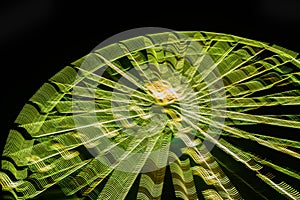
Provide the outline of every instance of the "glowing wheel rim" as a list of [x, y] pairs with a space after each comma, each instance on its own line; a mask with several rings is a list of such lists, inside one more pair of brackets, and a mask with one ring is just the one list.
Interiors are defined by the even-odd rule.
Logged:
[[[44, 195], [55, 186], [59, 186], [59, 192], [69, 198], [110, 199], [121, 199], [135, 197], [139, 199], [157, 198], [166, 196], [166, 181], [170, 178], [174, 197], [185, 199], [214, 199], [223, 198], [234, 199], [245, 198], [243, 191], [252, 191], [259, 198], [279, 198], [283, 196], [293, 199], [300, 198], [299, 191], [299, 141], [295, 133], [299, 132], [300, 122], [297, 110], [300, 103], [299, 94], [299, 70], [300, 64], [298, 54], [277, 46], [229, 35], [205, 32], [174, 32], [151, 33], [144, 36], [130, 38], [98, 49], [59, 72], [40, 88], [24, 107], [15, 122], [19, 125], [10, 132], [3, 154], [0, 182], [4, 191], [16, 198], [25, 199]], [[249, 186], [247, 190], [239, 185]]]

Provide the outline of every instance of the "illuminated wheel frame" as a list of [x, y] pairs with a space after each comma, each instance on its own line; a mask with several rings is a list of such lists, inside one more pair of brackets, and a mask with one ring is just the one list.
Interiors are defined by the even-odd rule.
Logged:
[[250, 199], [249, 195], [265, 199], [286, 197], [292, 199], [300, 199], [299, 144], [300, 63], [298, 54], [278, 46], [226, 34], [194, 31], [184, 32], [175, 31], [149, 34], [128, 39], [97, 49], [63, 69], [42, 86], [23, 108], [16, 120], [16, 127], [10, 131], [2, 157], [2, 168], [0, 174], [0, 180], [4, 199], [11, 194], [15, 199], [41, 198], [53, 195], [50, 191], [55, 191], [55, 195], [67, 199], [158, 199], [162, 198], [199, 199]]

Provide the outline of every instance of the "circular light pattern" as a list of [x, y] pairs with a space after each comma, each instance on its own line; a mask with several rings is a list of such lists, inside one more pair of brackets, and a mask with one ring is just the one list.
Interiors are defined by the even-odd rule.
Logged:
[[23, 108], [16, 120], [16, 127], [10, 131], [2, 157], [2, 168], [0, 172], [0, 182], [2, 186], [3, 199], [55, 198], [70, 199], [244, 199], [276, 199], [286, 197], [292, 199], [299, 199], [299, 134], [300, 123], [299, 116], [299, 71], [300, 63], [298, 54], [278, 46], [225, 34], [195, 31], [185, 32], [164, 30], [140, 35], [129, 38], [121, 34], [123, 39], [95, 49], [87, 55], [61, 70], [42, 86]]

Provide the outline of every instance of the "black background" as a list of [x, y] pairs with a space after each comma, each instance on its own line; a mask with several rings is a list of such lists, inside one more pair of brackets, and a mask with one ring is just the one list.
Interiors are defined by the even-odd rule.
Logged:
[[176, 30], [194, 30], [226, 33], [266, 42], [276, 44], [295, 51], [300, 52], [300, 11], [300, 2], [296, 0], [280, 0], [226, 1], [204, 1], [200, 0], [196, 2], [179, 0], [171, 2], [159, 1], [141, 1], [134, 3], [127, 1], [120, 2], [116, 1], [77, 1], [39, 0], [13, 1], [0, 2], [0, 73], [1, 78], [0, 119], [0, 134], [1, 148], [3, 148], [9, 129], [13, 127], [13, 122], [26, 102], [38, 89], [48, 79], [65, 66], [88, 53], [98, 44], [109, 37], [126, 30], [141, 27], [161, 27]]

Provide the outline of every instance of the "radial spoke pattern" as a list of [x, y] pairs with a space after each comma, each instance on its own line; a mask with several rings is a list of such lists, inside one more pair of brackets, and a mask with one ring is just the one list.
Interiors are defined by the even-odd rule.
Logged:
[[2, 187], [2, 199], [54, 198], [59, 199], [240, 199], [300, 199], [300, 139], [300, 62], [298, 54], [278, 46], [225, 34], [191, 31], [193, 32], [169, 32], [145, 35], [118, 42], [94, 51], [61, 70], [39, 89], [23, 108], [15, 122], [15, 128], [10, 131], [1, 160], [0, 183]]

